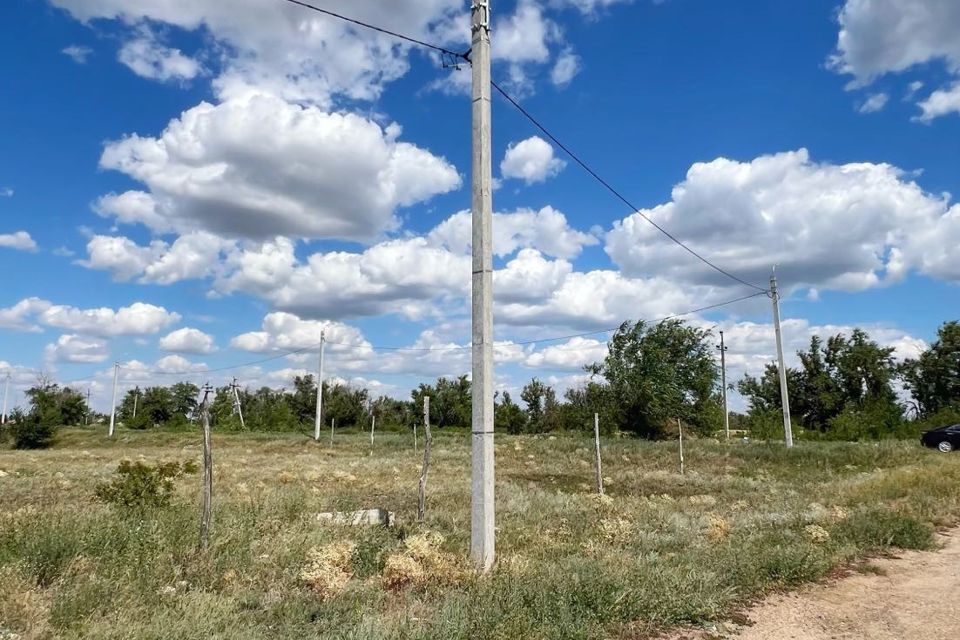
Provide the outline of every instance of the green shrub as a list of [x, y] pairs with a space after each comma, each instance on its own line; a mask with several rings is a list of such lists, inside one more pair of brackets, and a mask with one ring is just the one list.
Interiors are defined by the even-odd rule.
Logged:
[[174, 486], [173, 480], [185, 473], [196, 472], [196, 463], [187, 462], [182, 465], [176, 462], [162, 463], [153, 466], [139, 462], [121, 461], [112, 480], [107, 483], [101, 483], [95, 490], [96, 497], [106, 503], [133, 509], [143, 509], [153, 507], [163, 507], [169, 504]]
[[862, 548], [877, 549], [892, 547], [907, 549], [923, 550], [932, 548], [934, 539], [932, 529], [928, 524], [920, 522], [904, 514], [880, 507], [855, 512], [837, 525], [837, 535], [853, 543]]
[[751, 437], [758, 440], [776, 440], [784, 438], [782, 412], [778, 409], [771, 410], [757, 411], [749, 416], [745, 419], [746, 427], [749, 431]]
[[865, 401], [862, 405], [849, 405], [838, 415], [829, 421], [830, 428], [824, 436], [828, 439], [852, 441], [874, 440], [899, 437], [904, 428], [904, 422], [902, 416], [902, 410], [894, 403], [883, 400]]
[[48, 413], [33, 412], [25, 414], [17, 410], [11, 415], [9, 431], [13, 441], [14, 449], [43, 449], [51, 446], [55, 435], [54, 417]]

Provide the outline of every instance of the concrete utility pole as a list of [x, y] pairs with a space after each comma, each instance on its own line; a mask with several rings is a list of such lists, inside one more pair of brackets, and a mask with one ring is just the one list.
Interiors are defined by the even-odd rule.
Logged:
[[374, 434], [375, 430], [376, 418], [375, 414], [371, 416], [372, 422], [371, 420], [370, 441], [371, 447], [375, 446], [374, 445]]
[[138, 401], [139, 396], [140, 392], [138, 385], [134, 392], [134, 401], [133, 412], [132, 417], [135, 419], [137, 415]]
[[245, 430], [245, 424], [240, 400], [238, 392], [239, 385], [235, 376], [230, 386], [233, 392], [234, 398], [234, 407], [239, 417], [241, 424], [241, 428]]
[[3, 400], [2, 411], [2, 416], [0, 416], [0, 424], [6, 424], [7, 420], [7, 409], [8, 403], [9, 389], [11, 378], [11, 374], [8, 372], [5, 379], [5, 384]]
[[722, 392], [724, 415], [725, 435], [728, 441], [730, 437], [730, 433], [729, 414], [727, 396], [726, 368], [725, 359], [725, 354], [727, 350], [724, 340], [724, 331], [719, 331], [720, 343], [718, 346], [721, 356], [722, 384]]
[[113, 437], [115, 432], [116, 404], [117, 402], [117, 389], [120, 364], [115, 362], [114, 371], [113, 388], [112, 399], [111, 414], [108, 433], [108, 437]]
[[778, 356], [778, 367], [780, 384], [785, 440], [787, 448], [793, 448], [793, 440], [789, 401], [789, 395], [782, 342], [778, 287], [775, 272], [771, 274], [769, 294], [772, 300], [773, 310], [773, 316]]
[[319, 358], [317, 400], [315, 418], [315, 434], [314, 432], [315, 441], [319, 442], [321, 427], [322, 405], [323, 383], [323, 367], [324, 359], [325, 331], [321, 330]]
[[472, 66], [472, 242], [473, 264], [472, 292], [472, 450], [471, 556], [480, 571], [488, 572], [495, 561], [495, 503], [493, 357], [493, 326], [492, 193], [491, 124], [491, 73], [490, 0], [473, 0], [471, 7], [472, 46], [470, 55]]

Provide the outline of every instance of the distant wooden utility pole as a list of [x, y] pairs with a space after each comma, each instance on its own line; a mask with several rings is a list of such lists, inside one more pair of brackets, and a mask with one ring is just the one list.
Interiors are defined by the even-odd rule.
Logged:
[[425, 440], [424, 459], [419, 482], [418, 498], [417, 521], [423, 523], [425, 515], [425, 496], [430, 459], [431, 448], [432, 444], [432, 437], [430, 427], [429, 396], [424, 396], [424, 418]]
[[775, 271], [771, 274], [769, 295], [772, 299], [774, 324], [778, 357], [778, 364], [781, 395], [785, 441], [787, 449], [793, 447], [793, 440], [788, 388], [782, 340], [779, 303], [780, 299]]
[[212, 390], [208, 382], [203, 388], [204, 394], [202, 405], [203, 447], [202, 509], [200, 531], [200, 546], [205, 551], [209, 545], [209, 535], [212, 517], [212, 488], [213, 480], [212, 457], [212, 441], [209, 414], [209, 406], [208, 397]]
[[598, 413], [594, 413], [595, 452], [596, 462], [596, 490], [599, 495], [604, 495], [600, 442], [599, 419]]
[[321, 331], [319, 358], [317, 392], [317, 398], [315, 418], [315, 428], [314, 437], [315, 441], [319, 442], [321, 429], [321, 425], [323, 394], [323, 377], [324, 359], [325, 331]]
[[113, 438], [115, 431], [116, 406], [117, 402], [117, 391], [119, 370], [120, 366], [119, 363], [115, 363], [114, 370], [112, 400], [111, 413], [108, 433], [108, 437]]
[[490, 571], [495, 559], [495, 506], [493, 352], [492, 172], [491, 127], [491, 69], [490, 0], [473, 0], [471, 6], [472, 46], [470, 56], [472, 71], [472, 248], [473, 273], [472, 288], [472, 470], [471, 505], [471, 555], [476, 566], [482, 572]]
[[719, 333], [720, 337], [720, 343], [717, 348], [719, 349], [721, 356], [722, 388], [722, 393], [724, 414], [725, 436], [728, 441], [730, 437], [730, 430], [727, 394], [726, 371], [725, 355], [727, 348], [724, 341], [724, 333], [721, 329]]
[[132, 418], [135, 419], [137, 415], [138, 403], [139, 394], [140, 394], [139, 386], [136, 386], [134, 392], [134, 404], [133, 409]]

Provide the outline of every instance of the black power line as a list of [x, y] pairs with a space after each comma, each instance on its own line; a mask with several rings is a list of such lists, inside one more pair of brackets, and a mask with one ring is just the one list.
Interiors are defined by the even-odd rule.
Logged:
[[492, 86], [511, 104], [523, 115], [558, 146], [589, 174], [616, 197], [660, 232], [676, 244], [714, 270], [739, 283], [765, 293], [767, 289], [744, 280], [717, 265], [693, 249], [645, 214], [595, 171], [583, 160], [553, 134], [515, 99], [495, 82], [491, 82]]
[[408, 36], [355, 19], [316, 6], [299, 0], [283, 0], [283, 1], [336, 18], [340, 20], [402, 40], [415, 44], [422, 47], [434, 50], [458, 59], [469, 60], [467, 53], [456, 52], [441, 46], [433, 44]]
[[[491, 85], [513, 106], [589, 174], [616, 197], [666, 237], [715, 271], [741, 284], [763, 292], [767, 289], [747, 281], [719, 266], [689, 246], [663, 227], [641, 212], [639, 208], [632, 203], [551, 132], [516, 100], [493, 80]], [[373, 25], [332, 12], [298, 0], [283, 0], [368, 29], [370, 29], [427, 48], [470, 62], [469, 52], [461, 53]]]

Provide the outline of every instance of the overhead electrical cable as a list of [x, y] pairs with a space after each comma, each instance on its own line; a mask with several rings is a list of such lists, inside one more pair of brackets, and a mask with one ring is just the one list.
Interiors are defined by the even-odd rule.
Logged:
[[[718, 265], [688, 245], [644, 213], [606, 180], [550, 131], [519, 102], [494, 81], [490, 82], [495, 90], [545, 135], [559, 147], [582, 168], [613, 195], [674, 243], [715, 271], [734, 281], [762, 292], [767, 292], [768, 289], [745, 280]], [[469, 52], [463, 53], [455, 52], [447, 48], [433, 44], [332, 12], [298, 0], [284, 0], [284, 1], [369, 29], [382, 33], [470, 62]]]
[[467, 61], [469, 60], [468, 53], [456, 52], [444, 47], [430, 43], [346, 16], [299, 0], [282, 0], [284, 1], [334, 18], [405, 41]]

